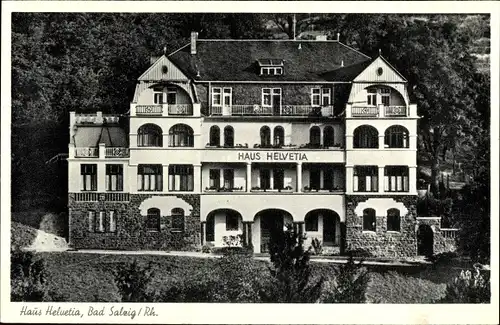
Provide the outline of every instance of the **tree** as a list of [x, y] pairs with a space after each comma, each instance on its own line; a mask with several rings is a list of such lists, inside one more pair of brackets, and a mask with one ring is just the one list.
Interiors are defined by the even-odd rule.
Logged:
[[268, 297], [269, 302], [310, 303], [318, 302], [321, 295], [322, 286], [324, 282], [322, 278], [315, 280], [312, 278], [309, 252], [304, 250], [303, 244], [304, 236], [296, 232], [289, 226], [285, 232], [279, 229], [272, 231], [269, 246], [270, 258], [273, 266], [270, 270], [271, 277], [274, 279], [274, 283], [272, 297]]
[[49, 300], [49, 294], [47, 280], [47, 274], [44, 261], [41, 259], [35, 260], [33, 253], [16, 250], [17, 251], [11, 251], [11, 300], [14, 301], [40, 302]]
[[153, 278], [154, 274], [151, 261], [148, 266], [143, 266], [138, 264], [137, 260], [132, 261], [134, 262], [128, 264], [119, 266], [114, 272], [114, 279], [122, 298], [122, 302], [145, 302], [151, 300], [151, 294], [149, 286]]
[[368, 283], [370, 279], [367, 270], [362, 266], [362, 262], [355, 263], [352, 255], [350, 255], [346, 263], [341, 265], [335, 272], [334, 283], [332, 291], [327, 294], [323, 302], [330, 303], [364, 303], [366, 300], [366, 296], [365, 298]]

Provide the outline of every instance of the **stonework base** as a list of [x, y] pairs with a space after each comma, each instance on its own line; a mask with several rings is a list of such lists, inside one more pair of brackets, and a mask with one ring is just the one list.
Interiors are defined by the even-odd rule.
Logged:
[[[200, 199], [199, 195], [183, 195], [130, 194], [130, 202], [95, 201], [91, 202], [75, 201], [75, 193], [70, 193], [68, 203], [70, 232], [69, 236], [70, 246], [76, 249], [106, 249], [129, 250], [196, 250], [200, 248]], [[157, 201], [157, 197], [174, 197], [173, 202], [181, 202], [183, 209], [187, 206], [192, 207], [191, 211], [185, 211], [184, 224], [184, 230], [180, 231], [171, 229], [172, 219], [169, 209], [161, 209], [160, 226], [159, 231], [147, 231], [146, 226], [146, 216], [144, 212], [143, 201], [154, 197]], [[97, 217], [100, 211], [104, 211], [106, 216], [104, 221], [105, 232], [89, 231], [89, 210], [95, 211]], [[116, 218], [116, 232], [109, 232], [109, 211], [113, 211]], [[167, 199], [167, 203], [173, 201]], [[155, 206], [146, 206], [150, 208]]]

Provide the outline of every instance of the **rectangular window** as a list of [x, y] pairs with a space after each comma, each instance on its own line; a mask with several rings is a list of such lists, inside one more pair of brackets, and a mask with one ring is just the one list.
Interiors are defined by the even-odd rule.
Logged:
[[274, 184], [274, 189], [283, 189], [284, 187], [284, 169], [282, 168], [275, 168], [277, 169], [273, 169], [273, 182], [274, 180], [273, 186]]
[[335, 189], [334, 188], [334, 168], [330, 166], [326, 166], [328, 167], [324, 168], [323, 179], [323, 185], [324, 189], [331, 190]]
[[82, 186], [81, 187], [82, 191], [97, 191], [97, 164], [82, 164], [81, 167], [81, 182]]
[[270, 189], [270, 170], [268, 169], [261, 169], [260, 172], [260, 188], [263, 189]]
[[96, 230], [98, 232], [105, 232], [104, 221], [105, 223], [105, 211], [100, 211], [99, 213], [99, 217]]
[[390, 88], [382, 88], [380, 89], [381, 97], [381, 101], [384, 106], [389, 106], [390, 104]]
[[106, 167], [106, 190], [109, 191], [122, 191], [123, 189], [123, 165], [117, 164], [107, 164]]
[[235, 188], [234, 187], [234, 170], [232, 169], [224, 169], [223, 175], [224, 183], [224, 188], [229, 189]]
[[239, 226], [238, 228], [239, 219], [237, 214], [235, 213], [227, 213], [226, 216], [226, 230], [229, 231], [233, 231], [238, 230]]
[[153, 89], [154, 100], [154, 104], [163, 104], [164, 102], [164, 95], [163, 88], [159, 87]]
[[177, 92], [176, 88], [169, 87], [168, 89], [167, 87], [167, 104], [168, 104], [172, 105], [177, 103]]
[[94, 232], [95, 230], [95, 211], [91, 210], [89, 211], [88, 212], [88, 231], [90, 232]]
[[314, 106], [320, 106], [321, 102], [320, 100], [321, 90], [320, 88], [312, 88], [311, 91], [311, 105]]
[[138, 191], [162, 191], [162, 179], [163, 169], [162, 165], [138, 165]]
[[194, 185], [193, 166], [189, 165], [170, 165], [169, 168], [169, 191], [193, 191]]
[[322, 88], [322, 104], [323, 106], [327, 106], [331, 105], [331, 89], [329, 88]]
[[377, 94], [376, 89], [368, 89], [367, 92], [367, 105], [377, 106]]
[[261, 70], [261, 75], [267, 76], [270, 75], [282, 75], [283, 73], [283, 68], [281, 67], [262, 67]]
[[270, 106], [272, 105], [272, 101], [271, 90], [270, 88], [263, 88], [262, 91], [262, 106]]
[[354, 177], [353, 184], [354, 186], [353, 191], [358, 192], [378, 192], [378, 166], [354, 166]]
[[311, 190], [319, 190], [320, 188], [321, 169], [317, 167], [315, 168], [311, 168], [310, 171], [310, 186]]
[[232, 104], [232, 88], [223, 88], [223, 102], [224, 106], [231, 106]]
[[405, 192], [409, 191], [409, 185], [408, 166], [386, 166], [384, 170], [384, 191], [389, 192]]
[[212, 105], [215, 106], [221, 106], [222, 104], [222, 88], [212, 88]]
[[218, 169], [210, 169], [209, 172], [209, 188], [212, 189], [219, 189], [220, 187], [220, 170]]
[[116, 218], [115, 211], [109, 211], [109, 232], [113, 232], [112, 233], [116, 232]]

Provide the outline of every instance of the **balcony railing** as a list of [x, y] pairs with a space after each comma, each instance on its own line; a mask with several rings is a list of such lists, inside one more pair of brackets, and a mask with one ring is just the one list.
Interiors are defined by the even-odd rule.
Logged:
[[455, 238], [459, 230], [460, 229], [452, 228], [441, 228], [441, 232], [444, 238], [448, 238], [453, 239]]
[[171, 115], [193, 115], [193, 105], [191, 104], [169, 104], [168, 107], [168, 114]]
[[379, 113], [378, 107], [374, 106], [364, 106], [360, 107], [352, 107], [352, 116], [355, 117], [376, 117], [380, 114]]
[[79, 115], [75, 115], [75, 123], [78, 124], [100, 124], [104, 122], [104, 123], [111, 124], [118, 123], [119, 121], [119, 116], [109, 115], [87, 114], [77, 114]]
[[98, 158], [99, 156], [99, 148], [97, 147], [78, 147], [80, 148], [75, 148], [75, 157], [81, 157], [94, 158]]
[[105, 157], [108, 158], [118, 158], [129, 157], [129, 148], [121, 147], [106, 147], [105, 150]]
[[136, 108], [136, 114], [141, 115], [162, 115], [163, 111], [163, 106], [161, 105], [137, 105]]
[[211, 111], [211, 115], [250, 116], [269, 116], [273, 115], [278, 116], [333, 116], [333, 106], [327, 106], [319, 107], [308, 105], [283, 105], [278, 113], [275, 108], [268, 106], [255, 105], [249, 104], [251, 105], [235, 105], [223, 107], [224, 106], [212, 106]]
[[130, 196], [129, 193], [107, 193], [87, 192], [83, 192], [81, 193], [75, 193], [75, 201], [91, 202], [96, 201], [109, 201], [122, 202], [126, 202], [130, 200]]
[[407, 116], [407, 110], [406, 106], [386, 106], [384, 107], [385, 111], [385, 116], [391, 117], [394, 116]]

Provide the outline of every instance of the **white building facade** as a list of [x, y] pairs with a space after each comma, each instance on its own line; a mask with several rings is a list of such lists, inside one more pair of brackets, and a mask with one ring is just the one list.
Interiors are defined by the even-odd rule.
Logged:
[[417, 187], [417, 107], [409, 102], [407, 80], [381, 56], [373, 59], [337, 41], [269, 40], [200, 40], [194, 32], [190, 44], [155, 60], [138, 80], [128, 117], [70, 114], [69, 187], [70, 244], [77, 248], [156, 249], [196, 250], [205, 245], [219, 247], [231, 245], [250, 246], [255, 253], [266, 253], [271, 231], [290, 225], [307, 236], [306, 245], [316, 238], [322, 243], [324, 253], [360, 252], [375, 256], [412, 256], [417, 254], [418, 219], [416, 213]]

